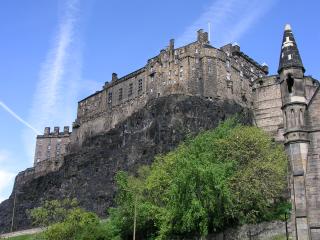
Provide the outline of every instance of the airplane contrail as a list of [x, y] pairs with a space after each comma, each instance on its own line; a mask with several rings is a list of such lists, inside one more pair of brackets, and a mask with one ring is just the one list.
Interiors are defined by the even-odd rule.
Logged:
[[0, 102], [0, 106], [12, 116], [17, 120], [29, 128], [33, 130], [36, 134], [40, 135], [40, 133], [37, 129], [32, 126], [27, 122], [24, 120], [19, 116], [4, 103], [1, 100]]

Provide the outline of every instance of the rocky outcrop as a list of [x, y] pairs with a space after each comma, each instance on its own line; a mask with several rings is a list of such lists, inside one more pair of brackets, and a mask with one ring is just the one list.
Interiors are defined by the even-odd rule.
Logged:
[[168, 152], [176, 147], [188, 135], [195, 134], [203, 130], [211, 129], [217, 126], [219, 122], [236, 113], [242, 113], [244, 123], [251, 123], [251, 112], [247, 109], [230, 101], [213, 102], [200, 97], [180, 95], [173, 95], [151, 100], [144, 108], [136, 112], [113, 129], [103, 134], [97, 135], [85, 140], [81, 148], [71, 148], [69, 154], [65, 156], [61, 167], [56, 171], [47, 173], [43, 175], [38, 175], [33, 178], [28, 173], [28, 179], [16, 178], [14, 189], [9, 199], [0, 204], [0, 233], [10, 230], [14, 198], [16, 203], [14, 222], [14, 230], [28, 228], [32, 224], [26, 215], [26, 210], [39, 206], [43, 200], [70, 197], [76, 197], [81, 206], [102, 216], [106, 216], [106, 209], [112, 205], [116, 190], [114, 182], [114, 177], [117, 171], [122, 170], [134, 172], [140, 164], [151, 164], [156, 154]]

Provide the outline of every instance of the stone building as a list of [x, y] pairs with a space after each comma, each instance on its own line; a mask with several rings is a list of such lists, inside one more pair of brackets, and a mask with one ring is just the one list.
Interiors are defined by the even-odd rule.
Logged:
[[[240, 50], [239, 44], [228, 44], [220, 48], [216, 48], [210, 45], [207, 33], [201, 30], [197, 31], [197, 40], [187, 45], [178, 48], [174, 47], [174, 40], [170, 40], [169, 46], [161, 50], [158, 55], [148, 60], [145, 66], [125, 76], [119, 78], [114, 72], [110, 82], [106, 82], [102, 89], [82, 100], [78, 104], [77, 116], [70, 133], [67, 127], [62, 134], [56, 127], [54, 133], [50, 133], [50, 129], [46, 127], [45, 134], [37, 137], [35, 160], [35, 170], [41, 164], [58, 160], [66, 154], [80, 149], [84, 141], [90, 137], [109, 131], [147, 104], [150, 100], [174, 94], [182, 94], [188, 96], [198, 96], [207, 101], [218, 101], [232, 100], [237, 104], [253, 110], [255, 124], [270, 134], [275, 140], [284, 144], [290, 160], [290, 181], [291, 198], [293, 206], [291, 227], [293, 239], [320, 239], [320, 158], [320, 102], [319, 83], [316, 79], [304, 75], [305, 70], [290, 26], [286, 25], [282, 42], [278, 74], [274, 75], [268, 75], [268, 67], [264, 64], [260, 65]], [[47, 164], [54, 169], [59, 165]]]
[[39, 135], [37, 136], [35, 153], [34, 160], [34, 165], [36, 165], [44, 161], [50, 161], [51, 159], [55, 159], [59, 158], [65, 154], [67, 150], [67, 147], [70, 142], [70, 136], [69, 127], [65, 125], [63, 133], [62, 131], [61, 133], [59, 127], [54, 127], [54, 132], [50, 132], [50, 127], [46, 127], [43, 135]]

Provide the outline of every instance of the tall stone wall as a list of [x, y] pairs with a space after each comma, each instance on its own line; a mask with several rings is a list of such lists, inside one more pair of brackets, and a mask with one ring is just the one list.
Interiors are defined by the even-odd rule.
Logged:
[[260, 78], [254, 81], [253, 88], [253, 107], [255, 123], [259, 128], [261, 128], [270, 134], [277, 141], [284, 141], [283, 134], [283, 114], [281, 109], [282, 105], [280, 86], [278, 81], [277, 76], [270, 76], [268, 77]]
[[307, 204], [309, 223], [312, 239], [317, 239], [316, 236], [319, 237], [320, 227], [320, 183], [319, 185], [320, 177], [320, 114], [320, 97], [319, 86], [315, 92], [309, 103], [308, 108], [308, 112], [307, 121], [310, 129], [309, 136], [310, 142], [308, 154], [306, 184]]
[[181, 94], [198, 96], [202, 96], [212, 101], [221, 100], [233, 100], [244, 106], [252, 106], [252, 98], [251, 87], [254, 80], [267, 74], [267, 68], [260, 65], [240, 51], [240, 46], [228, 44], [220, 49], [212, 47], [208, 41], [207, 34], [199, 29], [197, 41], [178, 48], [174, 48], [174, 41], [172, 40], [167, 48], [160, 51], [160, 54], [148, 60], [146, 65], [142, 68], [125, 76], [120, 78], [114, 73], [110, 83], [106, 83], [103, 89], [80, 101], [78, 105], [78, 112], [71, 138], [71, 145], [80, 147], [85, 138], [107, 131], [113, 128], [118, 122], [122, 121], [136, 111], [144, 107], [148, 100], [173, 94]]

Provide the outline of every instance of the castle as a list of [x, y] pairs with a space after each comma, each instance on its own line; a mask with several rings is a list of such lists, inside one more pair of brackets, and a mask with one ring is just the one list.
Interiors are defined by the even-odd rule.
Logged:
[[[242, 106], [252, 109], [255, 124], [270, 134], [275, 140], [284, 144], [290, 160], [290, 187], [293, 206], [291, 228], [293, 239], [320, 239], [320, 158], [320, 102], [319, 83], [316, 79], [304, 75], [305, 70], [290, 25], [286, 25], [282, 42], [278, 74], [274, 75], [268, 75], [268, 66], [264, 64], [259, 64], [242, 52], [238, 44], [227, 44], [219, 49], [210, 45], [207, 33], [202, 30], [197, 31], [197, 41], [175, 49], [174, 40], [170, 40], [169, 45], [156, 56], [148, 60], [145, 66], [125, 76], [118, 78], [117, 74], [113, 72], [111, 82], [106, 82], [102, 89], [82, 100], [78, 104], [77, 117], [73, 124], [71, 133], [67, 126], [62, 133], [57, 126], [52, 133], [47, 126], [43, 135], [37, 136], [34, 165], [29, 171], [39, 176], [58, 169], [62, 164], [63, 156], [80, 148], [85, 139], [108, 131], [138, 110], [144, 107], [148, 101], [161, 97], [176, 94], [180, 94], [201, 97], [207, 101], [218, 101], [231, 100]], [[24, 176], [28, 175], [27, 171]]]

